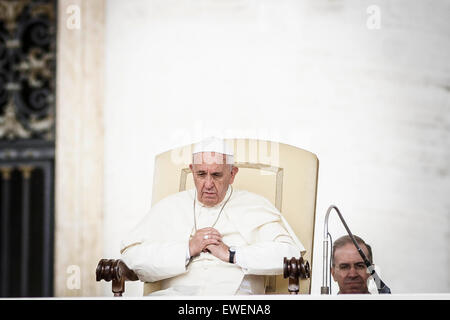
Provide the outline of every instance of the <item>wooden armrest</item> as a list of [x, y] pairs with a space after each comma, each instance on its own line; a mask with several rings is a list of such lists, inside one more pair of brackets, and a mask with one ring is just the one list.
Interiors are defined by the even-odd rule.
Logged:
[[118, 259], [101, 259], [98, 264], [96, 270], [96, 281], [106, 280], [107, 282], [112, 281], [112, 291], [114, 294], [114, 296], [122, 296], [122, 294], [125, 290], [125, 281], [134, 281], [139, 280], [135, 272], [128, 268], [126, 264], [122, 260]]
[[301, 256], [298, 260], [293, 256], [289, 261], [285, 256], [284, 261], [284, 278], [289, 278], [288, 290], [290, 294], [298, 294], [299, 290], [299, 279], [307, 279], [311, 277], [311, 274], [309, 262], [304, 260]]
[[[128, 267], [121, 259], [101, 259], [98, 264], [96, 270], [96, 281], [106, 280], [107, 282], [112, 281], [112, 291], [115, 296], [122, 296], [122, 294], [125, 290], [125, 281], [135, 281], [139, 280], [135, 272], [128, 268]], [[311, 275], [310, 266], [308, 261], [304, 261], [302, 257], [298, 259], [292, 257], [289, 261], [285, 256], [284, 261], [284, 278], [289, 278], [289, 284], [288, 289], [290, 294], [298, 294], [299, 290], [299, 279], [308, 279]]]

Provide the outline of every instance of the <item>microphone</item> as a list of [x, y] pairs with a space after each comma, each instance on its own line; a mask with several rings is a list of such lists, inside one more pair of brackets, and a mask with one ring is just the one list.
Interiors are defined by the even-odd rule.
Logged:
[[322, 281], [321, 294], [330, 294], [330, 289], [327, 275], [329, 275], [330, 269], [328, 265], [328, 239], [329, 235], [328, 230], [328, 221], [330, 213], [334, 208], [337, 213], [346, 230], [357, 250], [363, 260], [375, 282], [377, 287], [378, 293], [383, 294], [390, 294], [391, 292], [390, 288], [382, 281], [376, 272], [374, 266], [370, 262], [363, 251], [359, 246], [356, 240], [351, 232], [338, 208], [334, 205], [331, 205], [328, 209], [326, 213], [324, 226], [323, 257], [323, 277]]

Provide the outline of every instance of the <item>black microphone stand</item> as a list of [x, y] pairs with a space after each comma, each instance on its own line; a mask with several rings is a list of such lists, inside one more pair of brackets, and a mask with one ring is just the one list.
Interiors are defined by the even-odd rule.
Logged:
[[330, 213], [332, 209], [335, 209], [339, 217], [352, 241], [363, 260], [375, 282], [377, 286], [378, 293], [383, 294], [390, 294], [391, 292], [390, 288], [382, 281], [376, 272], [375, 269], [368, 259], [365, 254], [359, 246], [357, 242], [346, 223], [342, 215], [337, 207], [332, 204], [328, 209], [325, 218], [324, 248], [323, 281], [323, 285], [321, 289], [321, 294], [329, 294], [329, 288], [326, 284], [328, 264], [328, 218]]

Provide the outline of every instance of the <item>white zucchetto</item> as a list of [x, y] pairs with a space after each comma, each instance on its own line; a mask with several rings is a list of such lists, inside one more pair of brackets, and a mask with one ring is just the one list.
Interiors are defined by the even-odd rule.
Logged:
[[226, 164], [233, 164], [234, 160], [233, 159], [234, 154], [233, 150], [228, 143], [224, 140], [219, 138], [213, 137], [209, 137], [195, 144], [193, 150], [192, 154], [200, 153], [205, 152], [213, 152], [223, 154], [227, 156]]

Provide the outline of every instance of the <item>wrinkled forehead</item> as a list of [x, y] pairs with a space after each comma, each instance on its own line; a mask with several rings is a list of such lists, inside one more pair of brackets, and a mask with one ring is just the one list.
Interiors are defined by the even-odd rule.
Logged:
[[[353, 263], [362, 262], [364, 261], [356, 248], [353, 243], [347, 243], [347, 244], [341, 247], [337, 248], [336, 249], [334, 256], [335, 262], [336, 264], [343, 263]], [[364, 245], [360, 245], [361, 248], [366, 255], [367, 256], [368, 255], [368, 251], [366, 247]]]
[[201, 165], [204, 164], [211, 165], [209, 164], [214, 164], [223, 165], [227, 164], [227, 157], [225, 154], [214, 152], [201, 152], [193, 154], [193, 164]]

